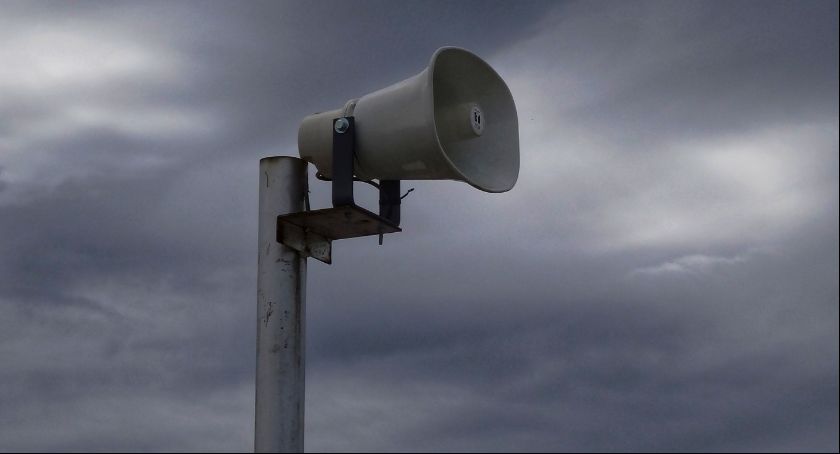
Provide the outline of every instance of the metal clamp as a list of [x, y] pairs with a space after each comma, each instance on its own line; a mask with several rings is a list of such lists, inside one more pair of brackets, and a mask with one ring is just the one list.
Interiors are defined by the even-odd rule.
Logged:
[[[353, 185], [354, 177], [355, 151], [355, 125], [354, 116], [335, 118], [333, 131], [332, 178], [332, 202], [334, 207], [347, 206], [355, 206]], [[379, 180], [379, 216], [395, 226], [400, 226], [400, 180]]]

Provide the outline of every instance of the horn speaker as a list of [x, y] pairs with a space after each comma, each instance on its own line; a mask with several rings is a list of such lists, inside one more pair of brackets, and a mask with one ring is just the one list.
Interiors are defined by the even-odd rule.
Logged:
[[504, 192], [510, 190], [517, 181], [519, 170], [519, 143], [517, 114], [513, 98], [505, 82], [487, 63], [469, 51], [454, 47], [444, 47], [434, 52], [428, 67], [415, 76], [348, 102], [341, 108], [308, 116], [301, 123], [298, 134], [298, 145], [300, 157], [314, 164], [321, 175], [329, 178], [332, 173], [333, 128], [336, 118], [353, 116], [355, 121], [355, 153], [353, 171], [357, 177], [367, 180], [431, 180], [446, 179], [462, 181], [486, 192]]

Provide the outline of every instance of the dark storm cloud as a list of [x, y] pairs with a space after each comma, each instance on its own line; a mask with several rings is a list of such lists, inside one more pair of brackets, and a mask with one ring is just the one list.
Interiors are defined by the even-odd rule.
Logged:
[[[149, 87], [146, 80], [115, 87], [111, 95], [142, 96], [145, 101], [164, 100], [223, 114], [225, 121], [236, 126], [236, 138], [241, 148], [243, 138], [258, 140], [268, 135], [272, 145], [282, 141], [292, 143], [300, 116], [345, 102], [349, 92], [360, 95], [372, 89], [408, 76], [422, 69], [429, 54], [443, 43], [468, 46], [478, 51], [490, 50], [530, 32], [529, 25], [552, 4], [545, 2], [521, 2], [513, 15], [505, 2], [451, 2], [430, 8], [430, 4], [406, 3], [398, 7], [386, 1], [368, 1], [358, 3], [336, 2], [277, 3], [251, 2], [246, 5], [212, 1], [199, 8], [192, 4], [175, 5], [164, 3], [134, 5], [126, 3], [97, 8], [61, 20], [75, 25], [118, 30], [121, 35], [141, 43], [159, 46], [178, 59], [180, 73], [177, 82]], [[53, 20], [60, 13], [42, 6], [23, 3], [21, 17], [32, 22]], [[101, 94], [102, 86], [90, 87]]]
[[[698, 134], [719, 133], [797, 119], [804, 122], [836, 114], [836, 107], [824, 101], [837, 96], [837, 66], [836, 5], [814, 3], [807, 6], [774, 1], [756, 9], [747, 2], [737, 2], [724, 10], [713, 3], [685, 3], [676, 8], [653, 2], [641, 8], [624, 5], [608, 14], [612, 17], [593, 30], [589, 29], [602, 52], [595, 56], [583, 55], [580, 47], [575, 54], [585, 62], [584, 71], [590, 71], [601, 64], [596, 78], [607, 82], [613, 94], [606, 103], [593, 103], [573, 111], [573, 116], [588, 124], [599, 122], [624, 131], [631, 129], [645, 135]], [[593, 23], [570, 18], [571, 28], [567, 33], [584, 32], [583, 27]], [[563, 45], [554, 54], [567, 56], [575, 50]], [[634, 77], [634, 71], [644, 72], [645, 78]], [[638, 9], [647, 9], [653, 14], [639, 14]], [[628, 44], [643, 51], [627, 51]]]
[[[666, 279], [627, 282], [602, 267], [597, 291], [589, 281], [564, 286], [562, 273], [535, 279], [542, 288], [556, 288], [555, 296], [533, 297], [524, 284], [519, 297], [493, 297], [494, 289], [472, 288], [483, 297], [461, 302], [429, 297], [416, 288], [407, 289], [403, 297], [346, 305], [339, 299], [321, 298], [310, 306], [328, 326], [313, 326], [312, 368], [327, 371], [312, 379], [312, 392], [335, 405], [358, 446], [378, 451], [403, 442], [421, 450], [573, 450], [723, 450], [824, 449], [832, 443], [837, 397], [836, 327], [836, 266], [806, 266], [807, 262], [831, 263], [837, 243], [818, 230], [810, 232], [820, 239], [777, 252], [784, 258], [760, 253], [748, 260]], [[539, 266], [524, 257], [509, 264], [521, 277]], [[318, 440], [327, 449], [342, 449], [345, 436]], [[437, 284], [448, 269], [439, 272], [415, 270]], [[580, 267], [593, 269], [598, 265], [576, 256]], [[341, 412], [344, 406], [351, 407], [360, 417], [349, 418]], [[410, 441], [380, 437], [403, 432]], [[359, 402], [339, 397], [350, 389]], [[368, 414], [398, 415], [396, 422]], [[386, 427], [369, 432], [372, 419]], [[323, 301], [335, 301], [326, 311]], [[329, 406], [318, 408], [329, 415]]]
[[[419, 72], [439, 45], [461, 45], [488, 59], [512, 85], [522, 127], [523, 169], [517, 190], [491, 197], [456, 183], [420, 183], [404, 205], [404, 231], [378, 248], [368, 239], [339, 242], [332, 267], [309, 264], [307, 446], [317, 450], [836, 450], [838, 441], [837, 6], [832, 3], [537, 3], [533, 2], [61, 3], [5, 3], [0, 19], [0, 157], [0, 354], [0, 450], [247, 450], [252, 446], [256, 163], [265, 154], [293, 154], [298, 119]], [[313, 204], [326, 204], [327, 186], [313, 185]]]

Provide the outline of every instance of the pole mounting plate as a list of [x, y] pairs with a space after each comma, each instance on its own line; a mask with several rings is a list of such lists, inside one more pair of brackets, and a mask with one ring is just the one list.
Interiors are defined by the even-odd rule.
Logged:
[[291, 247], [301, 253], [319, 260], [325, 263], [331, 263], [331, 242], [335, 240], [390, 233], [401, 232], [400, 228], [381, 217], [356, 205], [350, 205], [331, 208], [300, 212], [277, 216], [277, 241]]

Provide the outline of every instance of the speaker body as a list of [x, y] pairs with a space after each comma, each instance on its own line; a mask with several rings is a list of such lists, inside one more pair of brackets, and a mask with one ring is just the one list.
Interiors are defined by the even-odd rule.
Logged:
[[519, 163], [518, 125], [514, 101], [505, 83], [487, 63], [465, 49], [446, 47], [435, 52], [428, 67], [415, 76], [348, 102], [344, 108], [307, 116], [299, 127], [298, 144], [300, 156], [315, 165], [321, 174], [331, 176], [333, 120], [343, 116], [355, 116], [356, 152], [355, 174], [361, 179], [403, 180], [446, 179], [464, 181], [486, 192], [502, 192], [510, 190], [518, 179]]

